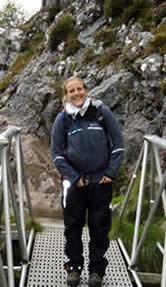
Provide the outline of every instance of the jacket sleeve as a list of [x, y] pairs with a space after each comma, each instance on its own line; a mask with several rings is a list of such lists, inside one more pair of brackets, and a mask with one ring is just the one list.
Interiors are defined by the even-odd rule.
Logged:
[[105, 175], [106, 175], [111, 178], [113, 178], [115, 177], [120, 166], [121, 161], [123, 156], [124, 150], [124, 145], [121, 128], [119, 123], [116, 119], [112, 112], [107, 106], [103, 105], [102, 108], [103, 118], [104, 124], [110, 140], [111, 142], [111, 152], [106, 170], [105, 171]]
[[60, 172], [62, 179], [67, 179], [70, 181], [71, 185], [75, 184], [79, 179], [80, 178], [80, 174], [74, 169], [68, 161], [65, 155], [65, 141], [66, 137], [65, 133], [66, 133], [64, 126], [63, 117], [62, 119], [62, 114], [58, 114], [54, 122], [51, 134], [51, 153], [53, 160], [54, 163], [58, 171]]

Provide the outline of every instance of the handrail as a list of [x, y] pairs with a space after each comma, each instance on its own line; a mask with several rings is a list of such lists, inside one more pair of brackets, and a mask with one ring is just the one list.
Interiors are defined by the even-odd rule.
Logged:
[[[166, 215], [166, 195], [165, 191], [166, 185], [166, 171], [163, 175], [161, 168], [160, 160], [159, 149], [166, 149], [166, 139], [161, 138], [155, 135], [144, 135], [144, 143], [142, 148], [131, 180], [129, 186], [122, 208], [120, 212], [120, 220], [121, 220], [128, 202], [135, 180], [137, 177], [137, 173], [142, 163], [141, 175], [139, 189], [138, 201], [136, 215], [134, 231], [133, 242], [132, 246], [131, 259], [128, 254], [126, 259], [128, 263], [129, 270], [133, 272], [137, 262], [138, 257], [146, 236], [151, 223], [154, 216], [159, 203], [160, 197], [162, 197], [163, 206], [165, 215]], [[144, 190], [145, 181], [147, 169], [148, 155], [149, 151], [151, 151], [151, 171], [152, 177], [151, 175], [150, 204], [151, 206], [148, 218], [146, 223], [142, 234], [140, 240], [138, 240], [138, 236], [140, 225], [140, 221], [141, 215]], [[166, 283], [166, 236], [165, 238], [165, 245], [163, 251], [163, 258], [162, 279], [161, 287], [164, 287]], [[154, 183], [155, 165], [158, 176], [160, 185], [155, 197], [154, 195]], [[125, 257], [126, 257], [127, 251], [124, 252], [125, 248], [124, 249], [124, 245], [122, 249]], [[160, 244], [156, 242], [156, 244]]]
[[[6, 240], [7, 251], [8, 279], [8, 287], [15, 287], [14, 272], [13, 254], [12, 239], [12, 234], [10, 222], [10, 211], [9, 192], [11, 196], [11, 201], [13, 208], [15, 216], [16, 222], [16, 226], [18, 233], [18, 237], [20, 245], [22, 264], [23, 264], [21, 278], [22, 282], [25, 282], [26, 270], [29, 263], [30, 249], [32, 245], [32, 238], [34, 233], [31, 230], [30, 237], [27, 244], [27, 237], [25, 228], [24, 209], [24, 199], [23, 194], [25, 190], [26, 193], [30, 216], [33, 221], [33, 215], [28, 185], [25, 172], [24, 165], [23, 153], [22, 149], [20, 133], [21, 129], [15, 126], [9, 126], [4, 132], [0, 134], [0, 151], [2, 171], [2, 186], [3, 194], [4, 212], [5, 218]], [[10, 169], [10, 159], [9, 161], [10, 148], [13, 142], [14, 140], [15, 142], [16, 162], [17, 178], [19, 198], [19, 209], [17, 206], [16, 194], [15, 193], [14, 186]]]

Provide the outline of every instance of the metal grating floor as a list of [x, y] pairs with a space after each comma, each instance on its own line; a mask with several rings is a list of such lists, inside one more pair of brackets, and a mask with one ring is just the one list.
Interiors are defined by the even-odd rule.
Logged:
[[[62, 287], [67, 286], [66, 281], [66, 273], [63, 266], [64, 262], [64, 256], [63, 249], [65, 240], [64, 235], [64, 230], [63, 226], [58, 225], [55, 227], [47, 227], [41, 232], [36, 234], [36, 236], [32, 254], [31, 263], [29, 271], [27, 283], [26, 287]], [[106, 254], [109, 264], [106, 271], [106, 274], [103, 280], [103, 287], [109, 286], [114, 287], [128, 287], [132, 286], [124, 261], [116, 241], [110, 241], [110, 246]], [[88, 277], [87, 263], [88, 261], [88, 244], [89, 238], [88, 229], [84, 227], [83, 236], [84, 248], [85, 266], [82, 272], [80, 284], [79, 287], [87, 287]]]

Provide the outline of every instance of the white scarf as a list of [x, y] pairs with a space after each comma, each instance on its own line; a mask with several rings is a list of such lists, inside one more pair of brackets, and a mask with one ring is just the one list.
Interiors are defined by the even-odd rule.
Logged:
[[77, 107], [72, 104], [71, 102], [67, 102], [67, 103], [65, 107], [66, 112], [71, 115], [74, 120], [79, 113], [82, 116], [84, 116], [91, 102], [92, 104], [92, 105], [97, 107], [97, 108], [102, 105], [102, 101], [98, 100], [93, 100], [90, 98], [86, 98], [83, 105], [81, 107]]

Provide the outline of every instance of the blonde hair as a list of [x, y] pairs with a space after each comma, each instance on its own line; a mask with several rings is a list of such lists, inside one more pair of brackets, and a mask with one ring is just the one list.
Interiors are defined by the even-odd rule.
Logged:
[[72, 76], [70, 77], [66, 80], [64, 81], [62, 85], [63, 93], [64, 97], [63, 95], [63, 104], [65, 105], [67, 101], [67, 91], [66, 87], [69, 82], [75, 80], [76, 80], [80, 81], [83, 85], [84, 89], [87, 90], [87, 87], [83, 80], [79, 77], [77, 76]]

